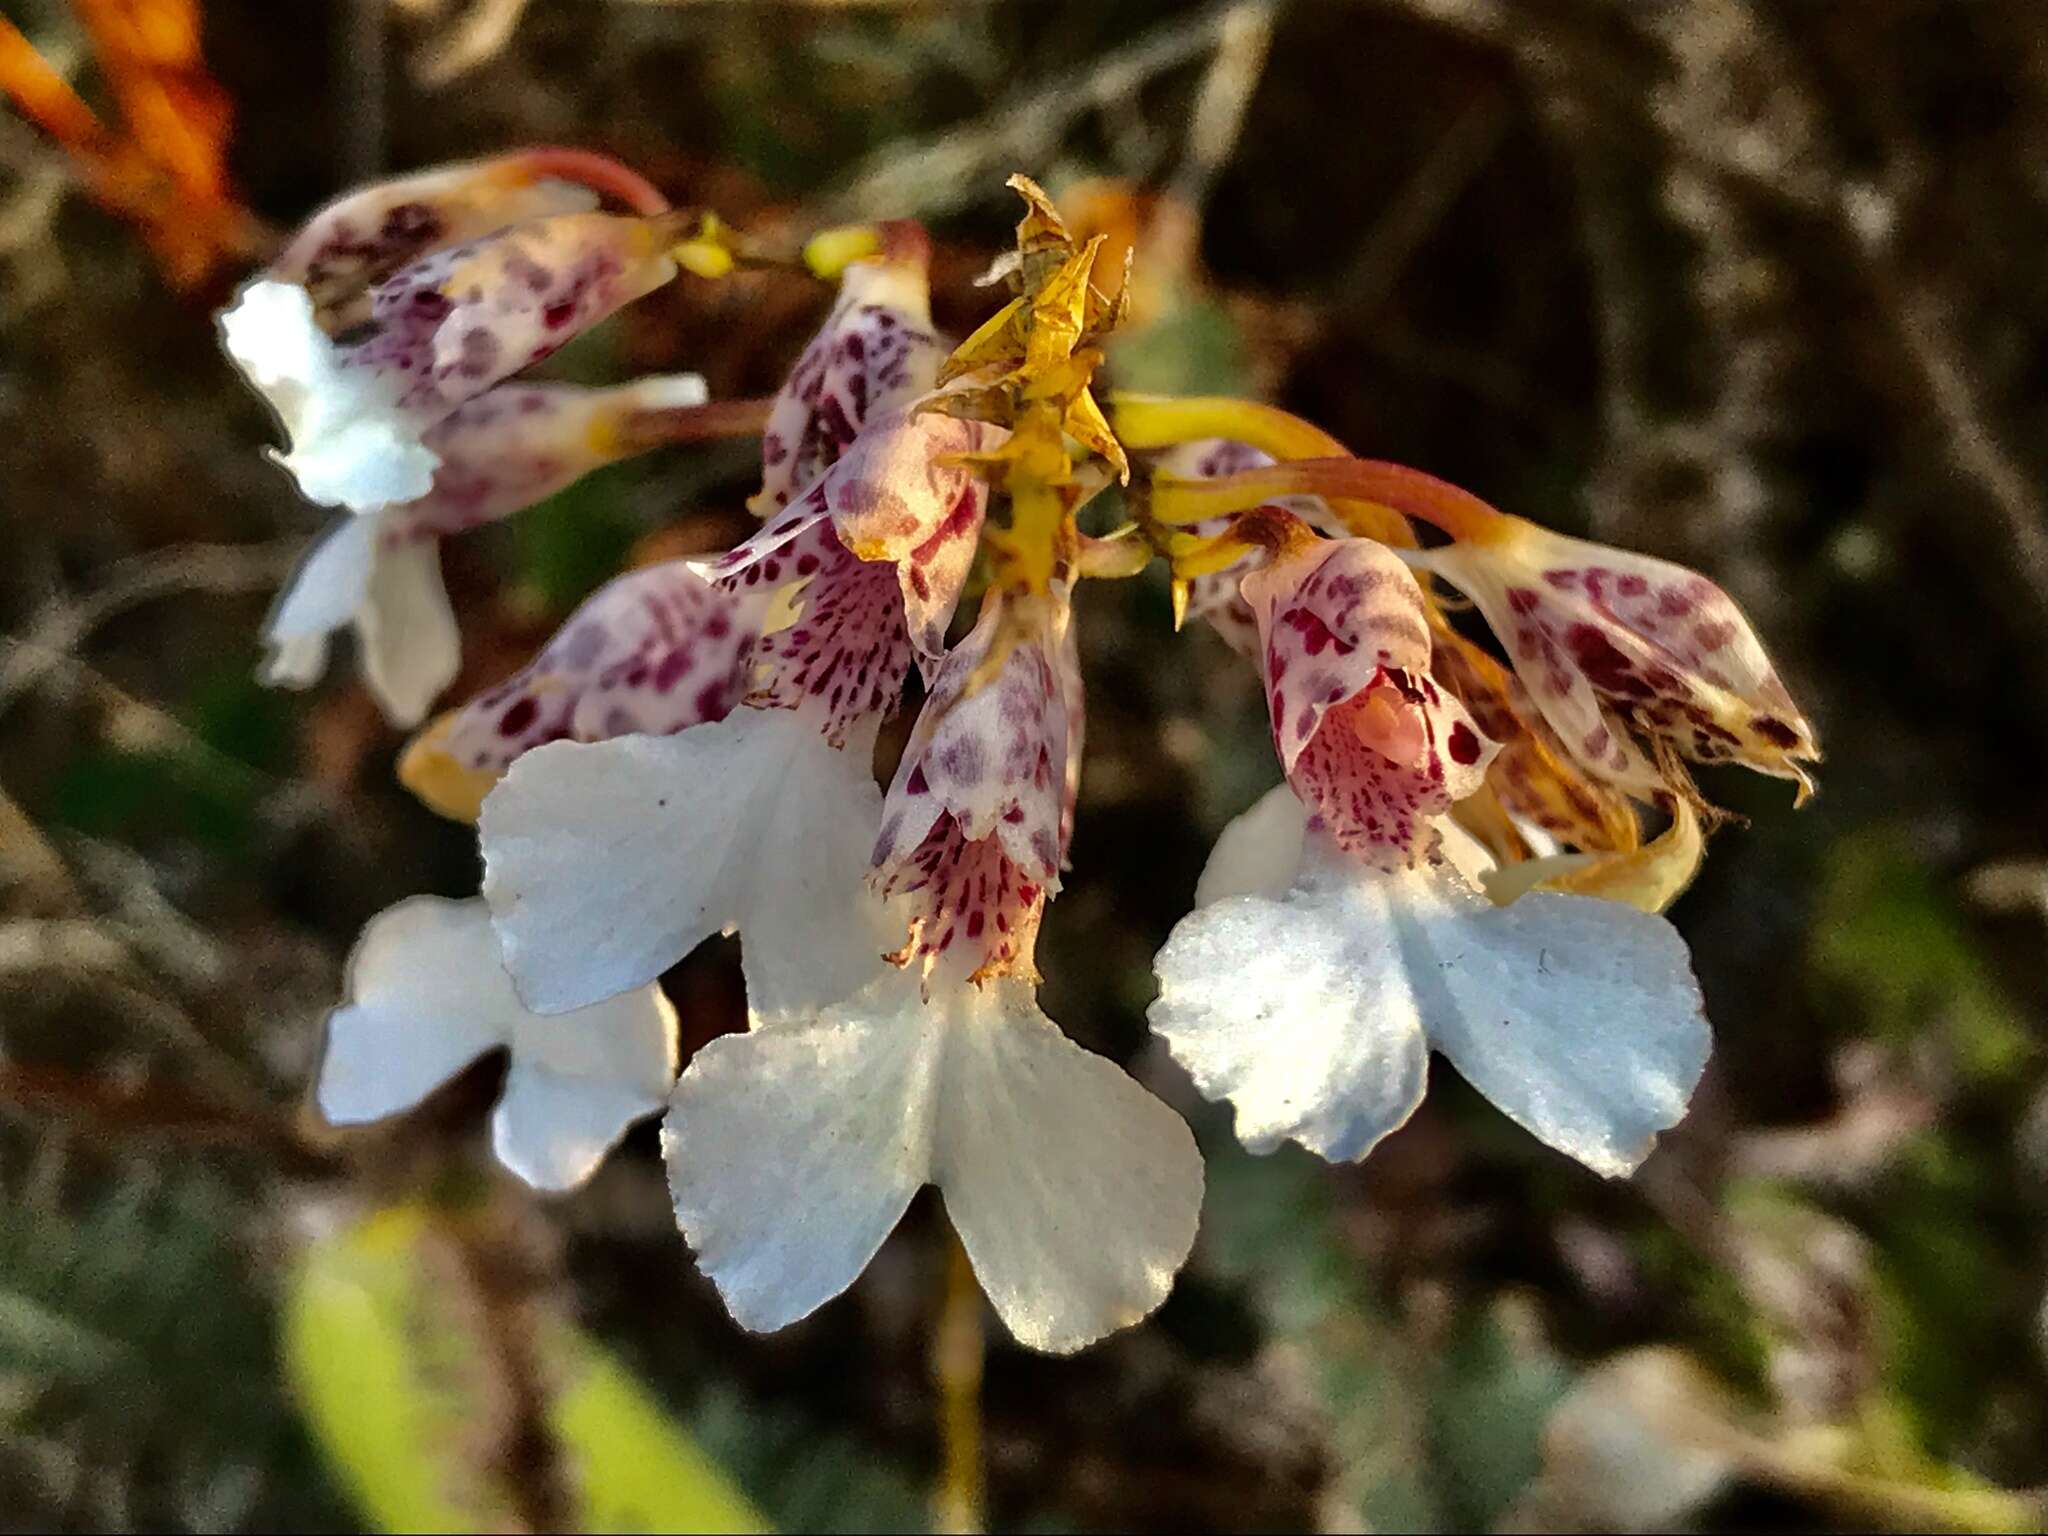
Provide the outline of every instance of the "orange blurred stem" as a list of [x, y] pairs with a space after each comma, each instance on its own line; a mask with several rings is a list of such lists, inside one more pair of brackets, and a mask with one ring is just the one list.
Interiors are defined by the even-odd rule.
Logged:
[[0, 87], [23, 116], [78, 160], [96, 181], [105, 174], [111, 150], [106, 130], [68, 81], [52, 67], [13, 23], [0, 14]]

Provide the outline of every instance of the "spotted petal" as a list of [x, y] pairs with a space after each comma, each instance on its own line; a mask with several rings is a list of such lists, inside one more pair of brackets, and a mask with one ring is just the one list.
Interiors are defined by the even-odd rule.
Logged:
[[1765, 773], [1807, 783], [1800, 761], [1819, 757], [1813, 731], [1790, 697], [1751, 625], [1727, 593], [1698, 573], [1665, 561], [1568, 538], [1517, 519], [1507, 519], [1496, 537], [1416, 553], [1411, 562], [1440, 574], [1473, 599], [1504, 644], [1525, 686], [1570, 753], [1590, 772], [1630, 790], [1653, 790], [1662, 782], [1630, 736], [1631, 729], [1669, 742], [1685, 756], [1704, 762], [1735, 761]]
[[776, 397], [762, 435], [763, 486], [748, 506], [763, 518], [784, 506], [834, 464], [868, 422], [900, 412], [932, 387], [946, 348], [931, 328], [928, 283], [921, 263], [881, 260], [849, 265], [833, 312], [806, 348]]
[[629, 734], [665, 735], [725, 717], [739, 700], [763, 605], [751, 596], [737, 598], [709, 584], [689, 561], [672, 561], [628, 572], [587, 599], [526, 668], [447, 715], [407, 750], [400, 777], [435, 808], [460, 819], [474, 820], [483, 795], [524, 752], [557, 739], [594, 742]]
[[1376, 541], [1349, 539], [1311, 541], [1245, 577], [1241, 587], [1259, 625], [1269, 712], [1275, 746], [1290, 782], [1342, 848], [1385, 869], [1409, 867], [1433, 854], [1435, 820], [1482, 785], [1494, 747], [1477, 730], [1463, 706], [1428, 676], [1431, 647], [1421, 591], [1398, 557]]
[[[964, 975], [980, 975], [1027, 952], [1046, 894], [1058, 887], [1064, 850], [1065, 800], [1070, 763], [1070, 707], [1079, 703], [1064, 678], [1069, 612], [1064, 598], [1030, 598], [1022, 615], [1010, 603], [990, 601], [974, 631], [949, 653], [907, 745], [885, 802], [872, 880], [879, 893], [907, 897], [912, 929], [910, 954], [928, 966], [944, 962]], [[974, 686], [1000, 636], [1009, 646], [994, 674]]]
[[266, 277], [306, 288], [317, 308], [321, 325], [331, 334], [368, 318], [368, 292], [407, 264], [435, 250], [469, 242], [518, 222], [558, 214], [593, 210], [599, 201], [594, 190], [542, 174], [533, 155], [522, 152], [490, 159], [436, 167], [357, 189], [318, 209], [267, 268]]

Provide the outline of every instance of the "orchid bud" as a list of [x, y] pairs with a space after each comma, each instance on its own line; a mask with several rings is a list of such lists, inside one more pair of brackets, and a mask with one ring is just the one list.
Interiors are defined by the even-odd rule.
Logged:
[[777, 395], [762, 437], [763, 485], [748, 505], [757, 515], [767, 517], [809, 486], [843, 454], [868, 422], [897, 414], [932, 387], [947, 347], [932, 330], [924, 261], [882, 258], [855, 262], [844, 270], [839, 299], [824, 325], [808, 345]]
[[677, 270], [667, 252], [667, 221], [578, 212], [532, 221], [413, 262], [370, 290], [370, 318], [332, 337], [321, 328], [311, 294], [298, 286], [267, 279], [250, 284], [220, 320], [224, 345], [250, 381], [271, 402], [292, 442], [281, 459], [309, 500], [364, 511], [420, 498], [429, 492], [439, 457], [422, 437], [461, 405], [552, 352], [617, 309], [667, 282]]
[[408, 264], [432, 252], [474, 241], [511, 225], [555, 215], [595, 210], [602, 190], [624, 196], [640, 214], [663, 211], [660, 195], [625, 167], [602, 156], [567, 150], [531, 149], [482, 160], [431, 168], [356, 189], [317, 210], [263, 273], [265, 278], [306, 289], [321, 329], [331, 336], [370, 318], [370, 292]]
[[1802, 799], [1811, 786], [1801, 762], [1820, 757], [1815, 734], [1783, 685], [1753, 628], [1727, 593], [1703, 576], [1676, 564], [1559, 535], [1520, 519], [1500, 517], [1484, 536], [1408, 556], [1412, 564], [1440, 575], [1469, 596], [1499, 636], [1525, 688], [1573, 758], [1591, 774], [1636, 793], [1663, 789], [1664, 777], [1645, 757], [1636, 738], [1664, 743], [1695, 762], [1733, 762], [1799, 783]]

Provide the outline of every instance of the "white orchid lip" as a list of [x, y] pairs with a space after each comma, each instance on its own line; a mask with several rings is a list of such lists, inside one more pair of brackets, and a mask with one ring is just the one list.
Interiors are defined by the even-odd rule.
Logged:
[[798, 712], [741, 708], [722, 720], [663, 737], [631, 736], [591, 744], [555, 742], [524, 753], [484, 800], [480, 825], [485, 863], [484, 888], [520, 995], [540, 1013], [562, 1013], [650, 982], [704, 939], [721, 932], [739, 932], [751, 1007], [767, 1013], [840, 996], [871, 970], [885, 947], [860, 888], [881, 804], [865, 753], [836, 749]]
[[[1235, 1106], [1239, 1139], [1256, 1152], [1290, 1139], [1334, 1161], [1359, 1160], [1411, 1115], [1423, 1096], [1428, 1051], [1439, 1050], [1491, 1101], [1542, 1141], [1612, 1178], [1634, 1171], [1660, 1132], [1677, 1123], [1706, 1062], [1711, 1040], [1683, 942], [1666, 921], [1613, 902], [1537, 891], [1495, 908], [1448, 865], [1387, 872], [1359, 863], [1311, 827], [1293, 883], [1274, 896], [1275, 875], [1245, 862], [1240, 841], [1231, 850], [1232, 871], [1204, 881], [1212, 890], [1251, 887], [1252, 894], [1223, 896], [1181, 921], [1154, 962], [1162, 990], [1149, 1019], [1204, 1094]], [[1252, 813], [1274, 822], [1269, 801]]]
[[583, 1183], [632, 1124], [662, 1109], [676, 1070], [676, 1016], [659, 988], [640, 989], [563, 1018], [541, 1018], [521, 1005], [504, 970], [483, 903], [421, 896], [390, 907], [367, 925], [347, 965], [346, 1000], [331, 1012], [313, 1098], [323, 1117], [336, 1126], [361, 1125], [402, 1113], [483, 1054], [503, 1046], [511, 1054], [505, 1089], [492, 1117], [493, 1150], [507, 1168], [536, 1189], [565, 1190]]
[[990, 1301], [1019, 1343], [1047, 1353], [1067, 1354], [1146, 1316], [1164, 1299], [1193, 1242], [1202, 1194], [1201, 1159], [1185, 1123], [1111, 1062], [1076, 1045], [1040, 1012], [1028, 984], [1016, 978], [944, 989], [926, 1000], [915, 977], [886, 970], [861, 991], [818, 1013], [719, 1038], [698, 1052], [678, 1082], [662, 1137], [680, 1226], [737, 1322], [760, 1332], [787, 1326], [845, 1290], [863, 1270], [921, 1186], [935, 1183]]

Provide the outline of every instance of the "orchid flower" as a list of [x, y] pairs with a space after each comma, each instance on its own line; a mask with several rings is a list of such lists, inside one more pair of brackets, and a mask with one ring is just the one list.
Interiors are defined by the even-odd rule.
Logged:
[[740, 710], [671, 736], [545, 745], [520, 757], [482, 805], [485, 888], [521, 995], [542, 1012], [576, 1008], [652, 980], [711, 933], [739, 931], [752, 1004], [763, 1012], [845, 991], [873, 966], [872, 936], [847, 906], [865, 871], [881, 807], [870, 764], [880, 721], [897, 707], [910, 665], [933, 666], [972, 556], [986, 501], [986, 484], [956, 461], [1000, 435], [981, 425], [928, 414], [872, 424], [821, 479], [734, 552], [701, 568], [712, 584], [732, 593], [778, 594], [792, 621], [766, 633], [754, 649], [755, 676]]
[[1332, 1160], [1358, 1160], [1410, 1116], [1423, 1098], [1429, 1050], [1439, 1049], [1492, 1101], [1539, 1138], [1609, 1176], [1633, 1170], [1658, 1132], [1680, 1118], [1711, 1044], [1682, 941], [1665, 921], [1612, 902], [1536, 891], [1503, 908], [1490, 904], [1443, 854], [1448, 810], [1479, 785], [1494, 750], [1458, 702], [1431, 681], [1423, 595], [1397, 555], [1372, 541], [1306, 541], [1242, 581], [1258, 623], [1273, 740], [1303, 817], [1292, 870], [1273, 855], [1291, 841], [1270, 803], [1254, 809], [1264, 835], [1226, 834], [1234, 864], [1250, 852], [1265, 863], [1248, 873], [1214, 865], [1204, 880], [1213, 901], [1179, 923], [1154, 963], [1162, 986], [1150, 1020], [1205, 1095], [1234, 1105], [1239, 1138], [1256, 1151], [1290, 1138]]
[[[1064, 1354], [1145, 1316], [1163, 1300], [1192, 1243], [1203, 1189], [1200, 1159], [1185, 1123], [1111, 1063], [1071, 1043], [1036, 1005], [1033, 948], [1064, 854], [1062, 807], [1069, 754], [1078, 744], [1077, 698], [1062, 680], [1066, 604], [1023, 600], [1036, 610], [1011, 629], [993, 599], [973, 632], [945, 658], [889, 794], [872, 880], [878, 893], [904, 899], [867, 909], [878, 933], [911, 934], [865, 986], [826, 1005], [755, 1018], [751, 1032], [711, 1042], [680, 1078], [663, 1134], [679, 1221], [702, 1266], [742, 1325], [768, 1331], [804, 1316], [855, 1280], [922, 1185], [936, 1184], [983, 1289], [1019, 1343]], [[1022, 631], [1005, 657], [992, 653], [998, 636]]]
[[676, 1071], [675, 1012], [657, 987], [640, 988], [571, 1015], [542, 1018], [522, 1006], [501, 963], [484, 904], [416, 896], [384, 911], [366, 927], [348, 964], [345, 1002], [331, 1013], [313, 1097], [323, 1117], [339, 1127], [363, 1124], [403, 1113], [482, 1054], [503, 1046], [510, 1050], [505, 1089], [492, 1117], [492, 1145], [500, 1163], [536, 1189], [565, 1191], [584, 1182], [631, 1124], [661, 1110]]
[[[275, 681], [310, 682], [336, 628], [355, 628], [371, 688], [395, 720], [417, 721], [456, 669], [455, 624], [435, 565], [438, 538], [510, 512], [710, 411], [763, 435], [757, 530], [729, 552], [630, 571], [588, 599], [525, 669], [435, 720], [406, 751], [400, 776], [436, 810], [479, 823], [482, 900], [401, 902], [365, 930], [315, 1094], [338, 1124], [393, 1115], [489, 1048], [512, 1056], [494, 1135], [501, 1159], [543, 1188], [577, 1183], [630, 1122], [667, 1102], [663, 1148], [678, 1223], [736, 1320], [754, 1330], [788, 1325], [853, 1284], [923, 1185], [934, 1185], [991, 1304], [1023, 1345], [1065, 1353], [1145, 1316], [1164, 1299], [1194, 1240], [1203, 1173], [1188, 1127], [1118, 1067], [1069, 1040], [1038, 1006], [1037, 934], [1069, 868], [1084, 733], [1075, 590], [1167, 563], [1175, 609], [1207, 618], [1258, 671], [1281, 784], [1218, 838], [1196, 900], [1159, 953], [1151, 1028], [1256, 1151], [1290, 1139], [1331, 1160], [1360, 1159], [1419, 1106], [1433, 1049], [1531, 1134], [1606, 1176], [1628, 1174], [1684, 1112], [1711, 1045], [1685, 946], [1659, 912], [1692, 878], [1713, 820], [1684, 762], [1734, 762], [1801, 782], [1817, 743], [1746, 620], [1704, 576], [1539, 530], [1419, 471], [1349, 456], [1331, 435], [1276, 408], [1220, 399], [1096, 396], [1096, 373], [1128, 292], [1026, 177], [1007, 300], [949, 355], [931, 328], [924, 236], [907, 224], [826, 231], [801, 256], [841, 292], [773, 402], [704, 407], [694, 379], [585, 390], [506, 381], [575, 333], [673, 274], [798, 262], [785, 246], [667, 213], [658, 193], [612, 162], [554, 150], [408, 177], [330, 204], [221, 320], [227, 346], [291, 433], [287, 463], [309, 497], [350, 508], [296, 575], [265, 630]], [[702, 1047], [677, 1079], [661, 972], [718, 932], [740, 935], [749, 1028]], [[874, 757], [915, 671], [925, 697], [884, 792]], [[1128, 485], [1129, 522], [1084, 533], [1080, 510], [1114, 481]], [[1454, 587], [1494, 626], [1505, 661], [1459, 630]], [[1640, 807], [1669, 818], [1646, 842]], [[1425, 548], [1410, 517], [1448, 537]]]

